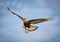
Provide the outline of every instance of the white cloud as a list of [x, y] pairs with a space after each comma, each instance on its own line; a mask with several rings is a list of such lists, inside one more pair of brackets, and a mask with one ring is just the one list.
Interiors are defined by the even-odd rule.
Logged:
[[22, 4], [20, 3], [19, 3], [15, 6], [18, 8], [22, 8]]
[[38, 17], [36, 18], [43, 18], [41, 17], [45, 18], [43, 17], [48, 17], [52, 15], [53, 13], [54, 15], [54, 10], [53, 10], [49, 8], [36, 8], [34, 9], [26, 7], [23, 7], [23, 10], [21, 10], [21, 14], [28, 15], [26, 17], [34, 18]]
[[60, 1], [58, 0], [48, 0], [49, 4], [50, 5], [56, 9], [60, 9]]
[[[58, 31], [58, 29], [54, 27], [52, 27], [46, 30], [42, 29], [44, 30], [37, 30], [28, 34], [26, 34], [22, 31], [21, 31], [14, 35], [12, 35], [13, 37], [11, 38], [15, 38], [20, 39], [24, 42], [28, 42], [26, 41], [30, 42], [34, 41], [34, 42], [38, 40], [46, 40], [52, 38], [55, 34], [56, 36], [56, 34]], [[18, 32], [19, 30], [18, 28], [18, 30], [16, 29]], [[20, 30], [22, 30], [21, 28]]]
[[4, 4], [1, 2], [0, 5], [1, 6]]
[[[53, 22], [51, 23], [51, 24], [49, 22], [41, 24], [41, 26], [39, 25], [39, 28], [36, 31], [32, 32], [31, 33], [27, 34], [24, 33], [24, 29], [21, 27], [22, 26], [21, 23], [19, 24], [19, 26], [16, 24], [15, 25], [12, 25], [13, 27], [9, 29], [9, 28], [5, 28], [5, 30], [6, 32], [3, 32], [6, 33], [6, 35], [8, 35], [15, 39], [15, 38], [23, 41], [23, 42], [34, 42], [38, 40], [46, 40], [52, 38], [56, 33], [58, 33], [58, 28], [54, 27], [53, 25], [51, 25], [52, 23], [55, 23]], [[30, 17], [29, 17], [31, 15], [31, 19], [33, 16], [39, 16], [39, 19], [42, 15], [43, 17], [46, 16], [47, 17], [49, 15], [54, 13], [54, 11], [48, 8], [35, 8], [35, 9], [32, 9], [27, 7], [23, 7], [23, 10], [21, 10], [21, 12], [25, 16], [26, 15], [30, 18]], [[12, 15], [11, 16], [9, 16], [9, 18], [4, 18], [3, 21], [10, 21], [10, 20], [13, 21], [14, 23], [17, 23], [17, 21], [15, 21], [14, 19], [18, 20], [15, 17], [13, 18]], [[37, 0], [38, 2], [37, 3], [42, 6], [46, 5], [46, 2], [44, 0], [42, 1], [42, 0], [39, 1], [39, 0]], [[20, 4], [17, 4], [17, 6], [18, 8], [22, 6]], [[15, 2], [12, 5], [15, 5], [16, 3]], [[55, 22], [57, 22], [57, 20]], [[19, 22], [21, 22], [20, 20]], [[9, 4], [9, 1], [8, 4]], [[8, 14], [8, 13], [7, 14]], [[29, 16], [28, 15], [29, 15]], [[9, 26], [10, 27], [10, 26]], [[7, 33], [8, 32], [8, 33]]]
[[52, 9], [46, 8], [37, 8], [32, 11], [43, 15], [53, 14], [54, 13]]
[[6, 2], [7, 5], [11, 4], [9, 3], [11, 2]]
[[[49, 23], [50, 22], [42, 23], [42, 24], [40, 24], [41, 26], [39, 26], [39, 28], [35, 31], [30, 33], [31, 33], [25, 34], [24, 29], [22, 27], [21, 23], [19, 25], [14, 25], [11, 29], [7, 29], [7, 30], [5, 28], [6, 32], [8, 32], [8, 33], [6, 33], [8, 35], [11, 36], [14, 40], [15, 38], [19, 40], [19, 39], [22, 40], [23, 42], [35, 42], [39, 40], [47, 40], [53, 37], [54, 35], [56, 35], [59, 31], [58, 31], [59, 29], [56, 26], [52, 25], [53, 22], [57, 22], [56, 20], [52, 22]], [[11, 32], [9, 30], [11, 30]], [[19, 25], [20, 25], [20, 26]], [[12, 30], [11, 29], [12, 29]], [[7, 31], [8, 30], [8, 31]]]
[[1, 7], [4, 7], [5, 5], [2, 1], [0, 4]]
[[47, 5], [47, 4], [46, 0], [36, 0], [36, 3], [41, 7], [46, 7]]
[[14, 6], [18, 3], [15, 1], [13, 3], [12, 1], [12, 6]]

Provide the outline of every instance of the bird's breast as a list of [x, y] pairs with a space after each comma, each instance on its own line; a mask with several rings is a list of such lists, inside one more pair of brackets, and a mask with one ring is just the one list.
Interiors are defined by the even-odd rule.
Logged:
[[26, 27], [30, 27], [30, 23], [29, 22], [25, 22], [24, 25]]
[[25, 27], [25, 30], [32, 31], [38, 30], [37, 29], [37, 27], [33, 26], [29, 26], [31, 27]]

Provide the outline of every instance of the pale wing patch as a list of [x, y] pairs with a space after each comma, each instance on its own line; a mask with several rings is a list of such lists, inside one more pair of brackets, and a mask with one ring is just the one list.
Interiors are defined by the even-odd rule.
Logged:
[[24, 29], [28, 31], [34, 31], [38, 28], [34, 26], [30, 26], [30, 28], [26, 27]]

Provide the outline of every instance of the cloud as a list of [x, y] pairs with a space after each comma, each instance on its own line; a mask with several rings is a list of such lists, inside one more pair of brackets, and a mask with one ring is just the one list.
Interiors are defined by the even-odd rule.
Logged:
[[[53, 36], [56, 35], [57, 32], [58, 32], [58, 29], [54, 27], [49, 27], [47, 30], [46, 29], [45, 30], [43, 29], [41, 30], [41, 29], [35, 31], [28, 34], [26, 34], [23, 31], [17, 32], [17, 34], [15, 33], [16, 35], [12, 35], [12, 38], [17, 38], [17, 39], [21, 39], [23, 42], [26, 42], [29, 41], [29, 42], [32, 42], [32, 41], [45, 40], [52, 38]], [[19, 31], [19, 29], [18, 30], [16, 29], [17, 31]], [[14, 30], [15, 30], [15, 29]], [[22, 30], [22, 29], [21, 30]]]
[[23, 4], [19, 3], [15, 6], [18, 8], [22, 8], [23, 6]]
[[[16, 25], [14, 25], [12, 28], [9, 29], [9, 28], [8, 29], [7, 28], [4, 29], [6, 30], [6, 35], [10, 35], [11, 37], [12, 38], [15, 39], [15, 38], [19, 40], [22, 40], [23, 42], [27, 42], [28, 41], [28, 42], [35, 42], [39, 40], [41, 41], [41, 40], [47, 40], [53, 38], [55, 34], [56, 35], [59, 32], [59, 29], [51, 23], [57, 22], [56, 20], [51, 22], [42, 23], [42, 24], [38, 25], [40, 27], [36, 31], [27, 34], [25, 34], [24, 29], [22, 27], [21, 23], [19, 24], [20, 26], [19, 26], [16, 24]], [[40, 26], [40, 25], [42, 25]], [[16, 23], [16, 22], [15, 22]], [[6, 30], [7, 29], [7, 30]], [[8, 30], [8, 31], [7, 30]], [[8, 33], [7, 33], [8, 32]]]
[[46, 7], [47, 5], [47, 4], [46, 0], [36, 0], [36, 3], [41, 7]]
[[14, 6], [18, 3], [15, 1], [13, 3], [12, 1], [12, 6]]
[[1, 1], [0, 6], [3, 4]]
[[[54, 10], [50, 9], [50, 8], [34, 8], [34, 9], [28, 7], [23, 7], [23, 10], [21, 10], [21, 14], [25, 14], [23, 15], [25, 17], [26, 16], [27, 17], [29, 18], [30, 17], [32, 19], [32, 18], [42, 18], [43, 17], [44, 18], [44, 17], [48, 17], [51, 16], [52, 14], [54, 14]], [[31, 15], [32, 14], [32, 15]], [[24, 15], [25, 15], [25, 16]], [[26, 15], [27, 15], [27, 16]]]
[[[10, 27], [10, 29], [8, 28], [3, 29], [5, 34], [8, 36], [9, 36], [14, 39], [14, 40], [15, 38], [19, 40], [19, 39], [22, 40], [23, 42], [27, 42], [28, 41], [28, 42], [35, 42], [39, 40], [46, 40], [51, 38], [58, 33], [58, 28], [55, 27], [56, 27], [50, 24], [49, 24], [49, 22], [40, 24], [41, 26], [39, 26], [39, 28], [36, 31], [32, 32], [31, 33], [25, 34], [24, 29], [22, 27], [21, 23], [17, 25], [17, 24], [16, 25], [13, 25], [13, 26], [11, 25], [12, 27], [9, 26]], [[17, 21], [15, 22], [16, 23]], [[13, 21], [13, 20], [12, 20]], [[15, 20], [14, 21], [15, 21]], [[14, 24], [14, 23], [13, 23]], [[49, 25], [48, 24], [49, 24]], [[19, 25], [20, 25], [20, 26]], [[48, 25], [48, 26], [47, 25]], [[47, 27], [46, 27], [47, 26]]]
[[56, 9], [60, 9], [60, 1], [59, 3], [60, 0], [48, 0], [49, 4], [50, 5], [52, 5], [50, 6]]
[[[23, 28], [22, 29], [22, 24], [20, 20], [15, 16], [13, 17], [14, 16], [10, 14], [9, 16], [4, 18], [3, 21], [4, 22], [8, 25], [6, 25], [5, 26], [3, 30], [5, 35], [6, 34], [8, 36], [9, 36], [13, 39], [22, 40], [24, 42], [37, 42], [39, 39], [39, 41], [44, 40], [42, 41], [47, 40], [53, 38], [55, 34], [56, 35], [58, 32], [59, 34], [59, 30], [58, 27], [54, 24], [58, 22], [57, 20], [59, 19], [57, 18], [53, 21], [49, 22], [51, 21], [39, 24], [37, 24], [39, 28], [35, 31], [28, 34], [25, 34], [25, 32]], [[40, 18], [43, 17], [47, 17], [53, 14], [54, 14], [54, 10], [50, 9], [52, 8], [47, 8], [44, 6], [48, 6], [47, 5], [45, 0], [36, 0], [38, 5], [42, 6], [40, 7], [44, 7], [46, 8], [33, 8], [35, 9], [28, 7], [27, 6], [27, 5], [23, 7], [23, 9], [19, 12], [18, 13], [22, 12], [20, 13], [22, 14], [18, 14], [23, 16], [26, 17], [27, 17], [31, 19], [34, 18], [38, 18], [36, 17]], [[11, 5], [11, 6], [15, 6], [16, 4], [16, 7], [19, 7], [17, 8], [21, 7], [21, 4], [16, 2], [13, 2]], [[2, 10], [0, 11], [6, 14], [8, 14], [7, 11], [3, 10], [5, 11]], [[11, 4], [9, 3], [11, 2], [7, 2], [7, 5], [5, 4], [3, 5], [6, 5], [6, 6], [9, 5]], [[18, 20], [19, 20], [19, 21], [18, 22]], [[10, 24], [8, 24], [8, 23], [9, 23]], [[17, 25], [17, 23], [18, 23], [18, 24]]]

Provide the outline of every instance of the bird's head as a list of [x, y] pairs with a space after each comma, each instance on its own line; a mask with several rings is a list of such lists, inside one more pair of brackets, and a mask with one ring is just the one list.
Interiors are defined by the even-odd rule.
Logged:
[[29, 20], [26, 18], [24, 18], [24, 22], [28, 22]]

